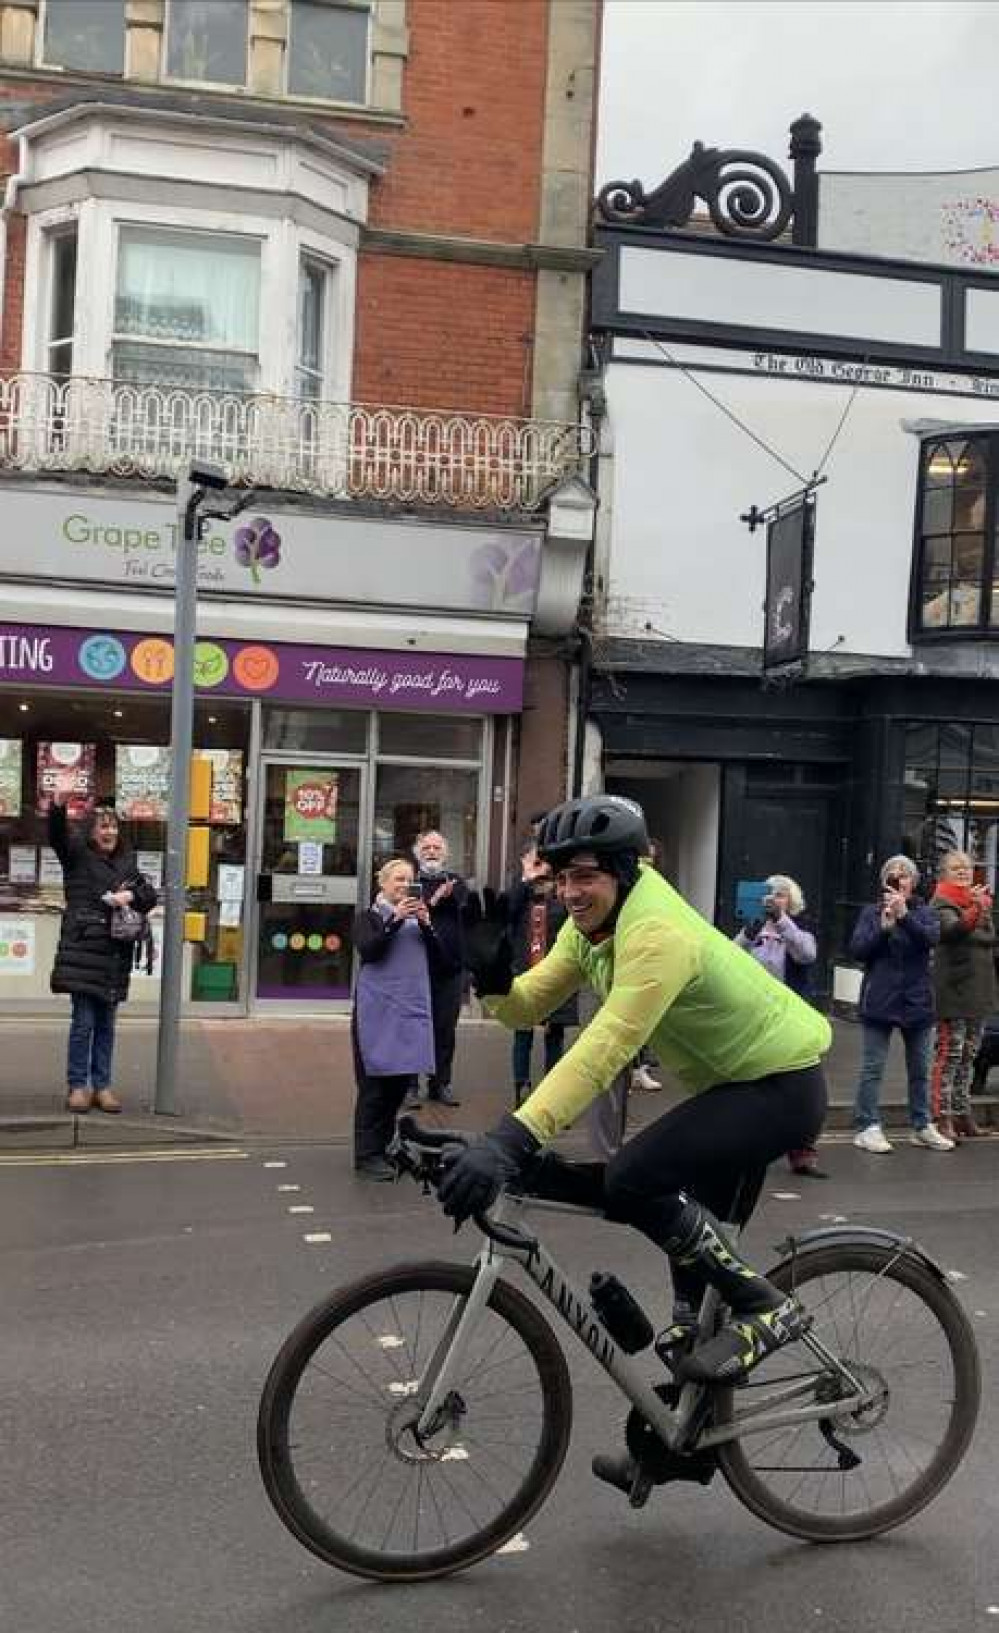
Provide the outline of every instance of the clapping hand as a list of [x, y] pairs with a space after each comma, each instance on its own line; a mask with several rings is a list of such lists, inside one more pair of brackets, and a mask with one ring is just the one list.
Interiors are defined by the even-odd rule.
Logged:
[[478, 996], [503, 995], [509, 992], [513, 981], [513, 951], [508, 930], [509, 915], [508, 900], [504, 894], [497, 895], [487, 887], [481, 894], [470, 893], [462, 909], [461, 919], [464, 936], [465, 962], [472, 975], [473, 985]]

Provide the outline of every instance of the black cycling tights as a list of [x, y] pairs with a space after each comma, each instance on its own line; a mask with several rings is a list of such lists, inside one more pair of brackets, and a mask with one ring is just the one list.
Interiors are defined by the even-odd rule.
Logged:
[[635, 1227], [663, 1249], [674, 1235], [683, 1205], [680, 1192], [697, 1199], [720, 1220], [734, 1219], [743, 1224], [755, 1206], [768, 1164], [789, 1151], [815, 1144], [821, 1129], [828, 1100], [823, 1070], [817, 1066], [741, 1083], [724, 1083], [689, 1098], [631, 1139], [607, 1165], [605, 1180], [606, 1217]]

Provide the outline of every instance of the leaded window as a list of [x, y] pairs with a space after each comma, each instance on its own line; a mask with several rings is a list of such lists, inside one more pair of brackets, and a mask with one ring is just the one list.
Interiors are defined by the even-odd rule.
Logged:
[[991, 501], [994, 479], [996, 444], [993, 438], [952, 436], [926, 443], [922, 456], [913, 629], [914, 636], [981, 633], [999, 628], [999, 586], [993, 584], [998, 564], [995, 545], [995, 505]]

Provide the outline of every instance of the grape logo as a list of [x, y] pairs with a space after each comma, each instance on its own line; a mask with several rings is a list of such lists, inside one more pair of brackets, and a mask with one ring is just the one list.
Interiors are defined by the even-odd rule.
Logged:
[[281, 557], [281, 537], [267, 518], [262, 516], [234, 530], [234, 553], [237, 564], [249, 568], [254, 585], [261, 585], [261, 570], [270, 571], [279, 565]]
[[121, 675], [126, 665], [126, 651], [121, 641], [110, 635], [94, 635], [85, 640], [80, 646], [78, 657], [80, 669], [90, 678], [102, 681], [109, 681]]

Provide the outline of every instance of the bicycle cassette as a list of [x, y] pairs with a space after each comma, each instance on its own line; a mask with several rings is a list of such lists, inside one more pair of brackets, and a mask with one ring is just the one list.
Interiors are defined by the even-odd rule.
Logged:
[[[639, 1465], [643, 1475], [657, 1485], [673, 1481], [685, 1481], [707, 1485], [718, 1467], [715, 1452], [711, 1449], [685, 1454], [670, 1451], [637, 1409], [633, 1408], [626, 1421], [625, 1436], [628, 1450]], [[655, 1392], [671, 1410], [676, 1408], [681, 1390], [674, 1384], [656, 1385]]]

